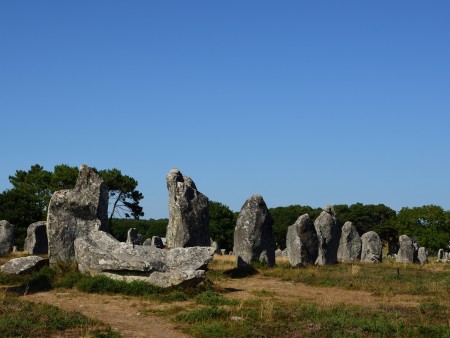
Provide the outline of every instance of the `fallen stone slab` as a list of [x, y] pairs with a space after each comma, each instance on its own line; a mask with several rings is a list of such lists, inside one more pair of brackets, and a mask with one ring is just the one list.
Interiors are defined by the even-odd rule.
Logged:
[[205, 279], [205, 269], [213, 257], [214, 249], [210, 247], [175, 248], [170, 250], [159, 249], [153, 246], [135, 246], [118, 241], [109, 234], [102, 231], [92, 231], [89, 235], [77, 238], [75, 242], [75, 259], [81, 272], [93, 275], [105, 275], [111, 278], [128, 281], [141, 280], [160, 287], [169, 287], [177, 285], [194, 285]]
[[13, 274], [17, 275], [26, 274], [39, 270], [43, 267], [49, 265], [49, 260], [38, 256], [28, 256], [26, 257], [22, 257], [9, 260], [8, 262], [1, 266], [1, 272], [5, 274]]

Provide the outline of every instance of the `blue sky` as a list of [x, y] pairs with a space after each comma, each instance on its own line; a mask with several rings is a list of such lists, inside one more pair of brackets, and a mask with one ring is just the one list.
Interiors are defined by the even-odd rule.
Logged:
[[450, 209], [450, 19], [450, 3], [445, 1], [77, 1], [1, 1], [0, 6], [0, 107], [1, 134], [0, 191], [9, 188], [8, 176], [37, 163], [49, 170], [61, 163], [77, 166], [84, 163], [101, 169], [116, 168], [138, 180], [146, 218], [168, 217], [165, 175], [175, 166], [195, 181], [199, 190], [212, 200], [219, 201], [238, 211], [246, 199], [255, 193], [262, 194], [269, 207], [299, 204], [317, 207], [327, 204], [383, 203], [395, 209], [432, 204]]

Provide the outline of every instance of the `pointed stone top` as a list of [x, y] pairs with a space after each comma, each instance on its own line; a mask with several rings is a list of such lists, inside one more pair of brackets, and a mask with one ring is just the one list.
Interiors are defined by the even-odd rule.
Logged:
[[328, 213], [334, 217], [335, 217], [335, 212], [333, 206], [329, 205], [327, 205], [323, 207], [323, 211], [324, 211]]

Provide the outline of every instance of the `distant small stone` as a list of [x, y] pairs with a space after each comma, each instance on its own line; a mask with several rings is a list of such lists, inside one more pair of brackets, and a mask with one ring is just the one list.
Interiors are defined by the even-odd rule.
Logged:
[[142, 235], [140, 234], [136, 228], [130, 228], [127, 233], [127, 238], [126, 243], [132, 245], [143, 245], [144, 240]]
[[220, 249], [221, 254], [223, 257], [226, 253], [226, 249]]
[[438, 251], [437, 262], [443, 261], [444, 257], [444, 251], [443, 249], [439, 249]]
[[12, 252], [14, 243], [15, 228], [12, 224], [5, 220], [1, 220], [0, 223], [0, 256], [5, 255], [11, 252]]
[[352, 223], [352, 222], [347, 221], [342, 228], [338, 251], [337, 256], [339, 262], [352, 262], [361, 258], [361, 250], [362, 244], [361, 239], [356, 229]]
[[276, 251], [275, 249], [275, 257], [281, 257], [282, 255], [282, 250], [281, 249], [277, 249]]
[[398, 262], [409, 263], [413, 263], [414, 261], [414, 253], [415, 249], [412, 241], [409, 237], [405, 235], [401, 235], [399, 238], [399, 249], [396, 260]]
[[361, 256], [361, 262], [369, 262], [373, 263], [382, 261], [382, 243], [380, 238], [378, 234], [373, 231], [369, 231], [361, 236], [362, 245]]
[[32, 224], [28, 226], [27, 231], [27, 235], [24, 246], [24, 251], [28, 252], [30, 255], [41, 254], [48, 254], [48, 243], [46, 223], [45, 221], [39, 221]]
[[428, 252], [427, 252], [425, 247], [419, 247], [418, 252], [418, 259], [421, 264], [425, 264], [428, 263]]

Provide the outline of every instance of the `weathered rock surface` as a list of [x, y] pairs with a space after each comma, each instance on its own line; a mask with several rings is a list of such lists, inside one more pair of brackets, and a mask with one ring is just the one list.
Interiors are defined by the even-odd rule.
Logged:
[[169, 196], [169, 222], [166, 235], [167, 245], [169, 248], [198, 246], [210, 246], [208, 206], [208, 198], [197, 190], [196, 186], [192, 179], [184, 175], [177, 169], [173, 169], [167, 174], [166, 179]]
[[417, 258], [420, 263], [420, 264], [424, 264], [428, 263], [428, 253], [425, 247], [419, 247], [418, 251]]
[[86, 236], [77, 238], [75, 242], [75, 255], [79, 271], [93, 275], [101, 274], [113, 278], [127, 281], [140, 280], [162, 287], [168, 287], [183, 284], [195, 284], [205, 279], [205, 269], [213, 257], [214, 251], [211, 247], [200, 247], [176, 248], [169, 250], [159, 249], [153, 246], [135, 246], [120, 242], [106, 232], [100, 231], [93, 231]]
[[409, 237], [405, 235], [401, 235], [399, 238], [399, 250], [396, 259], [397, 262], [412, 263], [414, 263], [414, 254], [415, 248], [412, 241]]
[[127, 233], [127, 238], [126, 243], [132, 245], [143, 245], [144, 241], [144, 239], [142, 235], [140, 234], [136, 228], [130, 228]]
[[361, 236], [362, 245], [361, 256], [361, 262], [369, 262], [373, 263], [378, 262], [382, 262], [382, 243], [380, 238], [378, 234], [373, 231], [369, 231]]
[[40, 269], [44, 266], [47, 266], [49, 263], [48, 259], [45, 259], [38, 256], [28, 256], [26, 257], [22, 257], [9, 260], [8, 262], [1, 266], [1, 272], [7, 274], [14, 274], [18, 275], [23, 274], [27, 274], [36, 271]]
[[347, 221], [343, 226], [341, 230], [341, 234], [337, 256], [338, 262], [352, 262], [361, 258], [361, 250], [362, 244], [361, 239], [357, 231], [352, 222]]
[[24, 246], [24, 251], [28, 252], [30, 255], [39, 254], [48, 254], [48, 242], [46, 226], [46, 221], [39, 221], [32, 224], [28, 226], [27, 231], [27, 235]]
[[[298, 267], [310, 264], [314, 264], [318, 255], [318, 240], [315, 227], [308, 214], [304, 214], [299, 217], [294, 224], [288, 227], [286, 239], [286, 251], [291, 266]], [[283, 255], [282, 251], [279, 255]]]
[[108, 231], [108, 219], [107, 215], [108, 203], [108, 189], [106, 185], [95, 170], [85, 165], [81, 165], [79, 175], [74, 189], [57, 191], [52, 196], [49, 205], [47, 223], [47, 232], [49, 247], [49, 259], [51, 264], [61, 261], [70, 263], [74, 261], [74, 242], [76, 238], [88, 235], [90, 231], [97, 228], [104, 231]]
[[0, 220], [0, 255], [5, 255], [11, 252], [12, 252], [14, 244], [15, 227], [12, 224], [5, 220]]
[[234, 235], [234, 247], [233, 251], [237, 259], [237, 267], [246, 267], [256, 260], [267, 263], [268, 266], [273, 266], [275, 263], [275, 240], [272, 228], [273, 221], [264, 199], [259, 195], [254, 195], [246, 201], [240, 211], [236, 224]]
[[323, 208], [323, 210], [317, 219], [315, 220], [314, 225], [317, 233], [318, 241], [318, 255], [315, 263], [316, 265], [333, 264], [337, 264], [337, 253], [339, 245], [340, 237], [340, 229], [336, 222], [335, 213], [333, 207], [328, 205]]

